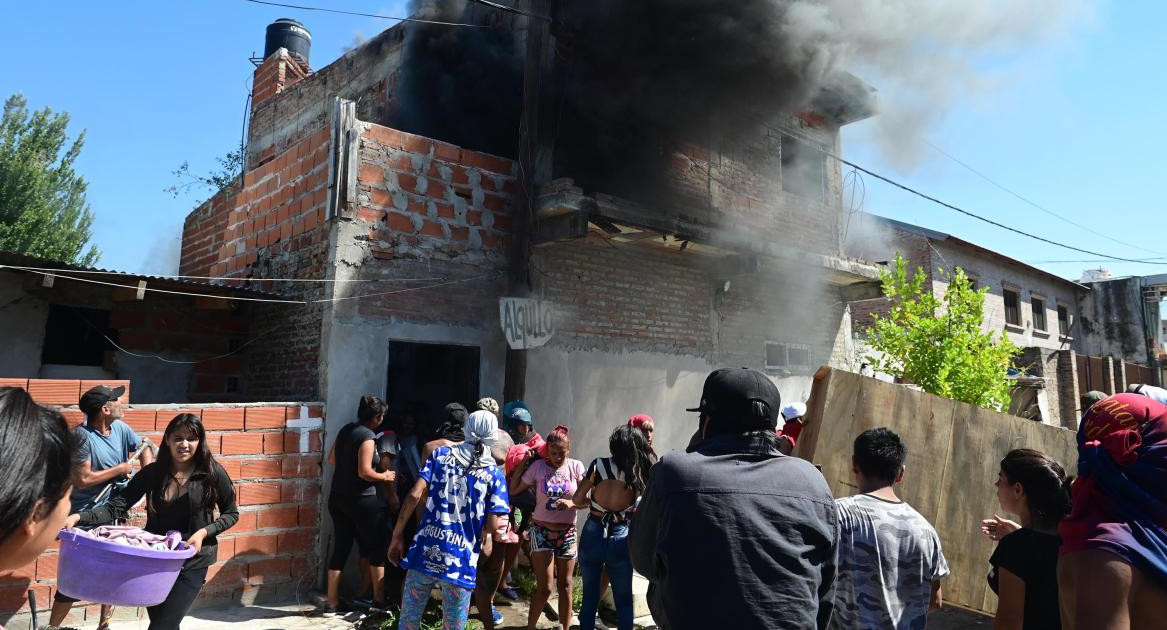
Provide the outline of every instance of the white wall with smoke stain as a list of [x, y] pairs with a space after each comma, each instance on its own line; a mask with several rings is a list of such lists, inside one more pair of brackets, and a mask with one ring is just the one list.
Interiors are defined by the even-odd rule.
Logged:
[[[531, 407], [537, 430], [545, 436], [557, 423], [569, 425], [572, 437], [572, 456], [587, 463], [592, 458], [608, 454], [608, 439], [612, 431], [634, 414], [647, 413], [655, 419], [655, 449], [660, 454], [677, 449], [684, 450], [697, 427], [697, 413], [684, 411], [698, 404], [705, 379], [711, 371], [721, 366], [700, 358], [648, 352], [617, 353], [594, 351], [572, 351], [550, 348], [542, 348], [529, 352], [526, 401]], [[810, 375], [775, 379], [784, 402], [805, 401], [809, 395], [811, 382]]]

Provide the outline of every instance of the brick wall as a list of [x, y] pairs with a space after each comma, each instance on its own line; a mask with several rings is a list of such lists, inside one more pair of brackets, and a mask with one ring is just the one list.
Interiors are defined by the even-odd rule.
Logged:
[[213, 401], [242, 401], [251, 400], [245, 386], [243, 360], [239, 355], [226, 356], [244, 342], [249, 323], [244, 314], [227, 310], [190, 309], [189, 302], [151, 297], [150, 301], [116, 302], [110, 314], [110, 327], [117, 331], [119, 345], [135, 353], [163, 356], [170, 359], [194, 361], [186, 388], [187, 400], [198, 402]]
[[543, 296], [557, 305], [557, 332], [551, 344], [590, 348], [615, 342], [623, 348], [641, 350], [663, 350], [673, 353], [709, 357], [713, 349], [711, 308], [714, 280], [698, 266], [696, 256], [660, 250], [645, 243], [617, 243], [594, 231], [586, 238], [538, 249], [533, 261]]
[[[188, 215], [184, 224], [180, 269], [180, 274], [247, 279], [277, 277], [271, 271], [295, 270], [299, 262], [281, 264], [280, 257], [289, 257], [297, 261], [303, 257], [298, 254], [312, 245], [326, 240], [325, 220], [328, 177], [329, 132], [326, 126], [245, 173], [236, 184], [223, 189]], [[261, 281], [258, 286], [269, 290], [284, 287]]]
[[508, 159], [463, 149], [453, 145], [370, 123], [362, 135], [360, 155], [358, 218], [370, 224], [369, 245], [374, 256], [383, 259], [418, 258], [500, 263], [504, 261], [513, 214], [511, 203], [516, 187], [514, 163]]
[[392, 290], [434, 283], [434, 281], [369, 285], [349, 291], [375, 292], [382, 289], [388, 294], [356, 301], [356, 315], [388, 320], [481, 327], [496, 323], [497, 297], [505, 292], [506, 282], [501, 273], [505, 270], [513, 213], [511, 206], [516, 184], [513, 162], [504, 158], [462, 149], [456, 146], [369, 123], [361, 136], [356, 210], [351, 237], [341, 245], [359, 250], [355, 273], [360, 280], [424, 278], [463, 282], [426, 291], [396, 292]]
[[820, 201], [790, 192], [789, 187], [784, 188], [781, 163], [783, 127], [792, 128], [825, 150], [834, 151], [838, 141], [838, 128], [808, 124], [794, 115], [782, 115], [772, 127], [763, 127], [752, 137], [733, 146], [715, 150], [689, 145], [674, 153], [671, 160], [670, 191], [676, 199], [676, 208], [683, 214], [705, 219], [713, 228], [744, 234], [764, 234], [766, 239], [798, 250], [833, 255], [840, 252], [842, 181], [838, 163], [817, 154], [807, 153], [808, 159], [822, 159], [824, 166], [824, 198]]
[[[295, 592], [315, 585], [319, 572], [315, 552], [320, 517], [323, 405], [318, 403], [298, 404], [257, 404], [213, 405], [127, 405], [124, 420], [140, 434], [160, 445], [166, 424], [178, 413], [199, 414], [206, 428], [210, 448], [234, 482], [241, 520], [219, 538], [218, 562], [209, 569], [207, 583], [196, 606], [288, 600]], [[42, 624], [55, 591], [58, 542], [54, 544], [33, 563], [0, 580], [0, 622], [10, 628], [28, 621], [27, 591], [35, 592]], [[75, 406], [80, 393], [98, 382], [0, 379], [0, 385], [24, 386], [42, 404], [73, 405], [62, 410], [71, 423], [78, 424], [84, 419]], [[82, 603], [70, 615], [65, 625], [96, 625], [98, 607]], [[119, 618], [144, 618], [144, 609], [121, 608]], [[133, 524], [142, 525], [145, 517], [139, 504]], [[296, 425], [318, 425], [302, 432]]]
[[[325, 127], [314, 131], [245, 173], [236, 186], [224, 189], [191, 213], [185, 221], [180, 269], [181, 274], [231, 278], [222, 282], [249, 285], [302, 300], [307, 304], [281, 304], [251, 303], [245, 339], [252, 341], [238, 356], [244, 367], [243, 377], [249, 400], [293, 401], [320, 397], [319, 353], [323, 306], [315, 301], [327, 295], [324, 284], [283, 282], [271, 279], [317, 279], [326, 278], [330, 228], [325, 216], [328, 185], [329, 128]], [[203, 384], [217, 386], [218, 380], [209, 374]]]
[[[255, 71], [252, 84], [252, 106], [253, 110], [262, 106], [285, 89], [305, 78], [308, 74], [307, 64], [284, 51], [278, 51], [263, 61]], [[269, 147], [268, 150], [274, 153], [276, 147]]]
[[1076, 353], [1072, 350], [1058, 351], [1056, 367], [1057, 387], [1060, 402], [1062, 426], [1072, 430], [1077, 430], [1080, 417], [1084, 410], [1080, 408], [1080, 400]]
[[[257, 163], [267, 156], [284, 150], [326, 124], [331, 97], [336, 96], [357, 103], [357, 113], [360, 120], [388, 123], [393, 109], [392, 101], [402, 54], [404, 29], [402, 24], [386, 30], [303, 79], [292, 83], [286, 82], [277, 94], [256, 89], [253, 98], [253, 107], [248, 129], [248, 164]], [[255, 86], [259, 87], [261, 78], [257, 69]]]

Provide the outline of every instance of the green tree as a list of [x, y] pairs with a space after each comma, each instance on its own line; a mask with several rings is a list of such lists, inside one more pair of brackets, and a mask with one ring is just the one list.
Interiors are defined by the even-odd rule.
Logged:
[[66, 130], [69, 120], [68, 113], [54, 113], [49, 108], [29, 113], [26, 98], [16, 93], [5, 101], [0, 126], [0, 250], [16, 252], [90, 267], [99, 259], [99, 251], [90, 244], [93, 217], [86, 199], [87, 183], [73, 168], [83, 145], [84, 130], [70, 143]]
[[1003, 332], [983, 330], [984, 298], [988, 288], [975, 290], [962, 269], [957, 267], [954, 275], [940, 269], [940, 276], [949, 283], [943, 299], [937, 299], [923, 270], [919, 268], [909, 278], [905, 259], [897, 253], [895, 267], [882, 273], [883, 292], [892, 304], [887, 317], [877, 317], [869, 335], [869, 343], [875, 352], [866, 358], [876, 369], [916, 384], [930, 393], [996, 410], [1006, 410], [1010, 401], [1011, 384], [1006, 374], [1019, 350]]
[[185, 161], [172, 173], [177, 179], [176, 183], [163, 189], [176, 198], [193, 188], [200, 187], [208, 190], [213, 194], [223, 189], [231, 188], [238, 191], [239, 177], [243, 171], [245, 152], [241, 146], [216, 159], [220, 167], [205, 174], [192, 173], [189, 162]]

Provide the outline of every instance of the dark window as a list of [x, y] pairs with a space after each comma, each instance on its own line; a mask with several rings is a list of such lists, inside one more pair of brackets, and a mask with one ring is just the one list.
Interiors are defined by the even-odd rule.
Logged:
[[1038, 331], [1047, 331], [1045, 304], [1043, 299], [1035, 297], [1031, 298], [1032, 319], [1034, 329]]
[[479, 383], [480, 363], [480, 349], [476, 346], [447, 345], [398, 341], [390, 341], [389, 348], [386, 400], [389, 405], [391, 416], [412, 415], [423, 434], [436, 428], [441, 418], [441, 412], [445, 405], [452, 402], [459, 402], [471, 409], [481, 396]]
[[1058, 304], [1057, 308], [1059, 327], [1059, 333], [1064, 336], [1068, 336], [1070, 333], [1070, 318], [1067, 305]]
[[766, 363], [766, 367], [783, 367], [787, 365], [787, 349], [785, 344], [772, 343], [768, 342], [765, 345]]
[[1021, 326], [1021, 320], [1019, 302], [1019, 292], [1004, 288], [1003, 293], [1006, 323], [1015, 326]]
[[792, 344], [772, 342], [765, 342], [765, 356], [766, 368], [774, 370], [779, 369], [804, 368], [809, 367], [811, 363], [811, 355], [809, 346], [802, 344]]
[[782, 190], [820, 202], [825, 201], [826, 175], [825, 155], [819, 150], [789, 136], [782, 136], [780, 145], [781, 179]]
[[117, 340], [117, 333], [109, 327], [110, 312], [106, 310], [82, 308], [50, 304], [46, 325], [46, 331], [41, 360], [43, 364], [94, 366], [104, 366], [105, 351], [115, 349], [107, 338]]

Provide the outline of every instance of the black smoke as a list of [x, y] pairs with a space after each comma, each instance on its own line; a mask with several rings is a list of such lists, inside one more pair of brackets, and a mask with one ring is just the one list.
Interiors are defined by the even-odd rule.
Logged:
[[412, 16], [434, 21], [480, 24], [488, 28], [473, 28], [415, 23], [405, 23], [405, 45], [397, 92], [398, 109], [391, 124], [405, 131], [449, 142], [472, 149], [509, 157], [515, 157], [522, 96], [520, 38], [514, 27], [515, 21], [489, 7], [464, 0], [414, 0], [410, 7]]
[[[789, 0], [587, 0], [554, 3], [555, 67], [549, 78], [554, 97], [544, 135], [555, 145], [554, 177], [572, 177], [587, 190], [636, 197], [635, 190], [655, 191], [669, 158], [681, 142], [711, 147], [737, 142], [782, 112], [807, 104], [834, 75], [834, 62], [826, 48], [794, 29], [808, 3]], [[487, 30], [410, 24], [408, 28], [402, 92], [410, 105], [402, 122], [411, 130], [477, 149], [514, 156], [520, 114], [525, 18], [512, 18], [493, 9], [461, 0], [426, 0], [416, 5], [418, 13], [430, 19], [490, 21], [499, 26]]]

